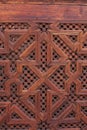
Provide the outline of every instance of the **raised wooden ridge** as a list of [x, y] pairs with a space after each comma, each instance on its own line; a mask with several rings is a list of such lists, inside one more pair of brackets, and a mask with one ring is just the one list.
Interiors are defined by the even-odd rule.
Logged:
[[36, 3], [41, 4], [45, 3], [48, 4], [46, 3], [51, 4], [65, 4], [69, 3], [72, 4], [85, 4], [83, 5], [87, 4], [87, 1], [85, 0], [0, 0], [0, 3], [5, 3], [3, 4], [12, 3], [23, 3], [36, 4]]

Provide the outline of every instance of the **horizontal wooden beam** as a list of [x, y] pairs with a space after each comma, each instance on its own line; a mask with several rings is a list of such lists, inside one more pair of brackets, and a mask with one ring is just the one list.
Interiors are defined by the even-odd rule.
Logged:
[[48, 4], [68, 4], [66, 3], [71, 4], [83, 4], [83, 5], [87, 4], [87, 0], [0, 0], [0, 3], [6, 3], [4, 4], [11, 3], [23, 3], [36, 4], [36, 3], [41, 4], [45, 3]]
[[0, 21], [9, 21], [7, 22], [14, 21], [21, 21], [38, 20], [48, 20], [48, 22], [52, 20], [52, 21], [55, 20], [60, 20], [62, 21], [65, 20], [63, 21], [72, 20], [70, 21], [75, 20], [73, 21], [81, 20], [86, 21], [87, 19], [87, 6], [73, 5], [38, 5], [22, 4], [0, 4]]

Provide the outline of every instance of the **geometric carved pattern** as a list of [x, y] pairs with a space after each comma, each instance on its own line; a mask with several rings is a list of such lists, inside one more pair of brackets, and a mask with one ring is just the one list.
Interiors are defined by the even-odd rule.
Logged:
[[0, 83], [0, 129], [2, 130], [6, 129], [7, 130], [19, 130], [17, 129], [24, 130], [87, 130], [87, 37], [87, 31], [86, 24], [70, 23], [57, 23], [59, 24], [51, 23], [43, 23], [45, 22], [37, 23], [33, 22], [27, 23], [21, 23], [0, 23]]

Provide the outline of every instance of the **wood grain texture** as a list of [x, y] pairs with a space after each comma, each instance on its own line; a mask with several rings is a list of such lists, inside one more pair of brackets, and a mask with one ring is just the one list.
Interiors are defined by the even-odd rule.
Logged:
[[87, 16], [87, 6], [80, 5], [58, 4], [53, 5], [47, 4], [34, 4], [0, 4], [0, 130], [87, 130]]
[[14, 0], [16, 1], [12, 0], [0, 0], [0, 3], [5, 3], [3, 4], [12, 3], [17, 3], [15, 4], [21, 3], [19, 4], [24, 3], [22, 4], [26, 3], [33, 4], [39, 3], [37, 4], [60, 4], [58, 3], [63, 4], [68, 4], [66, 3], [71, 4], [82, 4], [80, 5], [84, 4], [83, 5], [87, 4], [87, 1], [85, 0]]
[[36, 5], [32, 6], [34, 5], [24, 4], [1, 4], [0, 7], [0, 21], [23, 21], [27, 20], [27, 21], [31, 19], [34, 20], [48, 20], [49, 23], [49, 21], [58, 20], [64, 20], [64, 21], [69, 20], [73, 20], [74, 21], [79, 20], [83, 21], [81, 20], [87, 20], [87, 16], [86, 18], [87, 12], [87, 7], [85, 6], [81, 6], [77, 5], [79, 6], [71, 5]]

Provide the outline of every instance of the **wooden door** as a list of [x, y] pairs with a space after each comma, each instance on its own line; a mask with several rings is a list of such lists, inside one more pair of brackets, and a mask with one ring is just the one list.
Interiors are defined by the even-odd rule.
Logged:
[[63, 1], [47, 1], [41, 2], [40, 0], [36, 1], [34, 0], [30, 2], [27, 0], [26, 1], [20, 0], [13, 1], [9, 0], [2, 0], [0, 6], [0, 130], [87, 130], [87, 10], [86, 1], [81, 1], [79, 0], [71, 2], [67, 0], [66, 3]]

